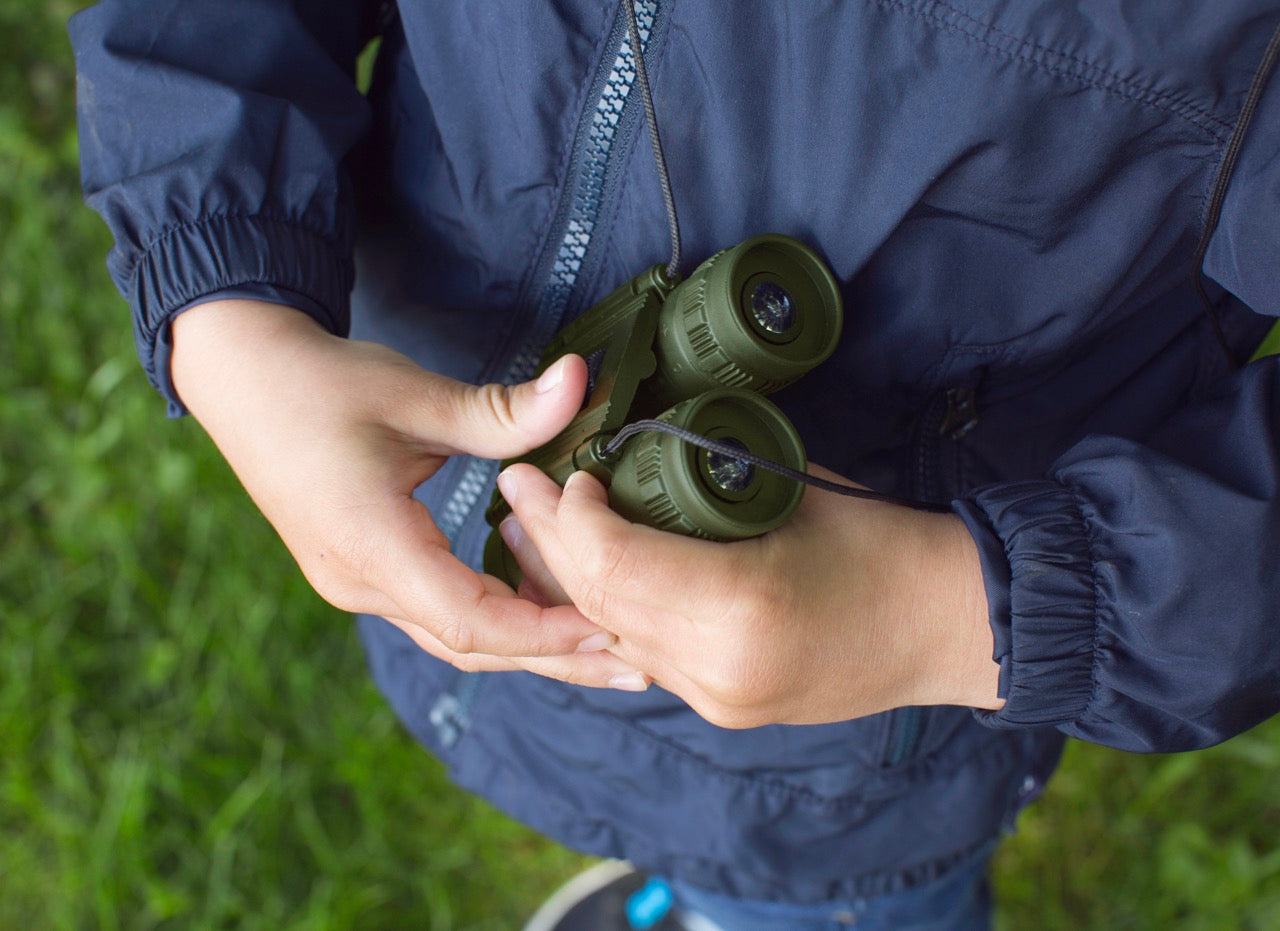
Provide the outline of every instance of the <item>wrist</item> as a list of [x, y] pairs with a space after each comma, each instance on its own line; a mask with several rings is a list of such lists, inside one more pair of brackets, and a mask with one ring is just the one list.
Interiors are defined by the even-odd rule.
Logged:
[[994, 637], [990, 625], [988, 601], [977, 547], [962, 520], [953, 515], [928, 515], [915, 573], [915, 608], [923, 638], [917, 646], [924, 661], [919, 664], [921, 704], [948, 704], [995, 710], [1004, 705], [998, 694], [1000, 665], [994, 660]]
[[308, 314], [283, 304], [245, 299], [218, 299], [196, 305], [178, 315], [172, 322], [173, 348], [170, 366], [173, 385], [185, 405], [202, 423], [219, 406], [255, 381], [254, 374], [281, 370], [284, 356], [302, 340], [329, 336]]

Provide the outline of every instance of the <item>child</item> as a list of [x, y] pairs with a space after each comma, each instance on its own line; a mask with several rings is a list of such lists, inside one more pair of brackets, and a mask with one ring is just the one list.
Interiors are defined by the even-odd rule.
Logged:
[[604, 293], [665, 256], [669, 213], [649, 151], [625, 12], [613, 3], [404, 3], [376, 11], [383, 38], [367, 98], [352, 80], [372, 10], [360, 1], [105, 2], [75, 17], [85, 192], [116, 234], [110, 270], [133, 306], [142, 363], [175, 412], [197, 415], [324, 598], [357, 614], [374, 676], [409, 729], [469, 788], [559, 841], [669, 877], [682, 910], [727, 928], [816, 927], [856, 917], [860, 927], [972, 927], [987, 921], [983, 868], [993, 844], [1049, 777], [1065, 734], [1133, 750], [1183, 750], [1222, 741], [1278, 708], [1276, 424], [1280, 386], [1270, 359], [1239, 367], [1280, 309], [1276, 270], [1280, 89], [1269, 87], [1280, 10], [1267, 1], [1095, 3], [637, 3], [640, 34], [684, 241], [680, 271], [761, 231], [797, 236], [826, 258], [844, 290], [846, 331], [832, 358], [778, 397], [816, 464], [884, 492], [952, 505], [947, 515], [809, 491], [791, 522], [758, 540], [716, 545], [622, 522], [587, 475], [560, 489], [527, 466], [503, 474], [516, 519], [505, 530], [531, 579], [519, 594], [476, 570], [496, 463], [553, 437], [579, 407], [587, 373], [573, 356], [531, 380], [541, 346]]

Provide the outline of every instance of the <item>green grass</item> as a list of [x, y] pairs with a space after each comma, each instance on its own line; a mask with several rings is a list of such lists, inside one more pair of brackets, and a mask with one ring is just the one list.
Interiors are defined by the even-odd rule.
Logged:
[[1004, 928], [1103, 929], [1280, 929], [1280, 807], [1275, 790], [1280, 764], [1280, 721], [1274, 720], [1216, 748], [1190, 754], [1137, 756], [1082, 743], [1069, 743], [1067, 755], [1045, 798], [1027, 810], [1019, 822], [1019, 831], [997, 854], [996, 874]]
[[76, 175], [72, 77], [63, 24], [73, 4], [2, 1], [0, 27], [6, 60], [0, 77], [0, 606], [0, 928], [512, 928], [550, 887], [583, 862], [451, 787], [439, 766], [407, 738], [370, 684], [350, 620], [312, 595], [287, 554], [194, 421], [169, 422], [136, 363], [126, 308], [105, 276], [106, 228], [80, 202]]
[[[136, 363], [125, 307], [108, 283], [102, 262], [109, 242], [100, 221], [80, 204], [76, 178], [71, 65], [63, 25], [76, 3], [0, 0], [0, 599], [0, 929], [168, 928], [513, 929], [549, 887], [583, 862], [451, 787], [440, 768], [408, 739], [370, 686], [350, 623], [311, 594], [284, 550], [193, 421], [168, 422]], [[1028, 813], [997, 861], [1004, 928], [1280, 928], [1280, 811], [1273, 788], [1280, 765], [1280, 728], [1274, 723], [1209, 752], [1147, 759], [1074, 744], [1048, 796]]]

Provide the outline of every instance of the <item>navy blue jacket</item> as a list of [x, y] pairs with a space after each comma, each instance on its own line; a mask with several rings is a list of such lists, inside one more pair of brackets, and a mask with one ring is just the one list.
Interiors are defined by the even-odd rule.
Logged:
[[[997, 713], [918, 707], [828, 726], [719, 731], [660, 689], [641, 695], [585, 690], [523, 674], [464, 676], [427, 656], [378, 618], [360, 621], [374, 674], [410, 730], [445, 759], [458, 781], [556, 838], [735, 894], [802, 901], [883, 891], [932, 876], [998, 834], [1050, 772], [1064, 734], [1136, 751], [1199, 748], [1244, 730], [1280, 708], [1279, 372], [1270, 358], [1234, 370], [1224, 359], [1189, 280], [1223, 158], [1280, 12], [1277, 0], [1024, 0], [874, 0], [712, 3], [707, 0], [642, 0], [645, 48], [685, 237], [685, 272], [717, 250], [764, 231], [796, 235], [823, 253], [844, 286], [848, 322], [834, 357], [779, 397], [816, 461], [885, 491], [952, 502], [979, 544], [1007, 705]], [[609, 0], [405, 0], [385, 34], [367, 99], [352, 80], [369, 3], [266, 0], [109, 0], [75, 18], [85, 193], [115, 231], [110, 271], [133, 307], [140, 355], [153, 381], [180, 411], [168, 374], [169, 320], [208, 294], [247, 294], [298, 305], [331, 329], [393, 344], [429, 368], [469, 381], [522, 379], [554, 330], [623, 280], [665, 257], [667, 232], [618, 4]], [[1280, 308], [1280, 78], [1271, 78], [1243, 143], [1203, 265], [1216, 315], [1235, 351], [1246, 358]], [[458, 457], [420, 491], [461, 556], [477, 559], [495, 463]]]

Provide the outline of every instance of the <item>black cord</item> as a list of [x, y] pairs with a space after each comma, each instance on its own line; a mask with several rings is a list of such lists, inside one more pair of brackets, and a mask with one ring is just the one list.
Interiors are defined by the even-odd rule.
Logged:
[[666, 268], [667, 278], [674, 279], [678, 272], [681, 247], [679, 227], [675, 203], [666, 162], [660, 138], [653, 99], [641, 46], [639, 28], [633, 0], [622, 0], [626, 16], [629, 42], [636, 71], [636, 81], [639, 86], [646, 124], [658, 171], [659, 179], [667, 215], [672, 249], [672, 256]]
[[1212, 238], [1218, 226], [1228, 187], [1248, 130], [1272, 71], [1280, 54], [1280, 27], [1276, 27], [1256, 72], [1232, 134], [1228, 141], [1211, 196], [1204, 227], [1193, 259], [1192, 278], [1193, 286], [1202, 303], [1216, 338], [1231, 367], [1238, 370], [1240, 362], [1228, 343], [1212, 303], [1204, 287], [1202, 276], [1202, 266]]
[[[799, 482], [846, 496], [901, 505], [921, 510], [947, 514], [951, 508], [942, 505], [894, 496], [863, 488], [831, 482], [788, 467], [752, 453], [738, 446], [714, 440], [659, 420], [640, 420], [623, 427], [602, 451], [606, 457], [614, 455], [624, 442], [640, 432], [655, 431], [666, 433], [698, 447], [736, 460], [743, 461]], [[678, 218], [667, 166], [660, 138], [651, 88], [642, 50], [638, 23], [633, 0], [622, 0], [627, 23], [628, 35], [650, 141], [658, 171], [660, 185], [667, 215], [673, 255], [666, 268], [667, 277], [674, 279], [678, 271], [681, 247]]]
[[899, 497], [864, 488], [833, 482], [804, 473], [760, 456], [736, 445], [712, 439], [663, 421], [643, 419], [624, 426], [600, 451], [606, 457], [613, 456], [625, 441], [642, 432], [655, 431], [674, 436], [683, 441], [708, 451], [757, 466], [790, 479], [845, 496], [894, 504], [936, 513], [951, 513], [948, 506], [912, 499]]

